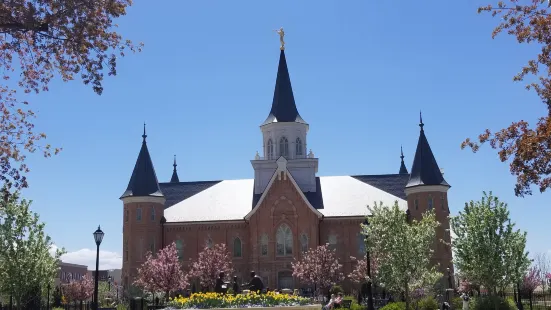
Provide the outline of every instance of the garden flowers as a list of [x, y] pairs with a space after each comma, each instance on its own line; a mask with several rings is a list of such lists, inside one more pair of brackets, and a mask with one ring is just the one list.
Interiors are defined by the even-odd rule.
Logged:
[[199, 293], [193, 294], [189, 297], [177, 297], [170, 300], [169, 304], [171, 307], [183, 309], [199, 309], [222, 308], [235, 308], [258, 307], [292, 306], [305, 305], [310, 303], [309, 299], [302, 297], [284, 294], [277, 294], [273, 292], [269, 292], [265, 294], [258, 294], [253, 292], [246, 294], [239, 294], [235, 296], [230, 294], [224, 295], [210, 292], [208, 293]]

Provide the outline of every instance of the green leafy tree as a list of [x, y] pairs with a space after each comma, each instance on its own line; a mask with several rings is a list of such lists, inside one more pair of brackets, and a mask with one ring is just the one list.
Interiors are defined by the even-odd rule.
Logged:
[[479, 284], [488, 289], [489, 294], [496, 295], [499, 289], [521, 280], [530, 265], [528, 254], [525, 250], [526, 242], [526, 233], [514, 229], [514, 224], [510, 219], [506, 203], [502, 202], [490, 192], [488, 196], [485, 191], [481, 201], [473, 201], [466, 203], [463, 211], [451, 219], [451, 227], [456, 236], [453, 242], [453, 248], [455, 256], [455, 263], [465, 277], [471, 281]]
[[368, 207], [372, 215], [369, 220], [369, 225], [362, 225], [363, 232], [366, 236], [367, 249], [377, 258], [377, 275], [382, 286], [389, 290], [398, 294], [405, 292], [406, 304], [409, 308], [412, 291], [419, 289], [431, 288], [442, 276], [430, 262], [433, 253], [431, 249], [436, 240], [436, 229], [439, 225], [433, 212], [426, 212], [420, 221], [414, 220], [408, 223], [405, 212], [399, 208], [397, 201], [392, 207], [385, 206], [375, 203], [374, 207]]
[[19, 198], [19, 193], [5, 197], [7, 199], [0, 199], [0, 292], [8, 296], [13, 296], [15, 302], [20, 309], [30, 302], [26, 297], [31, 295], [36, 296], [38, 291], [45, 291], [48, 284], [53, 287], [53, 281], [57, 274], [59, 257], [64, 253], [58, 249], [54, 255], [49, 252], [53, 245], [51, 238], [44, 233], [45, 224], [39, 221], [39, 215], [29, 210], [30, 202]]

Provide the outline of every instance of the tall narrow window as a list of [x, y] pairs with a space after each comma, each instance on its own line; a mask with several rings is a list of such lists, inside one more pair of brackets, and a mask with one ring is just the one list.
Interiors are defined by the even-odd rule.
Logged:
[[417, 198], [414, 200], [414, 204], [415, 210], [418, 210], [419, 205], [419, 201]]
[[156, 216], [155, 212], [155, 208], [153, 207], [151, 207], [150, 216], [151, 221], [155, 221], [155, 214]]
[[366, 251], [365, 235], [361, 233], [359, 233], [358, 236], [358, 250], [359, 254], [364, 255], [365, 255]]
[[297, 137], [296, 140], [296, 146], [295, 144], [296, 149], [296, 153], [297, 157], [303, 155], [303, 147], [301, 139]]
[[309, 247], [308, 244], [309, 242], [308, 237], [307, 235], [303, 233], [301, 236], [300, 241], [301, 248], [301, 252], [307, 252]]
[[124, 260], [127, 261], [128, 261], [128, 253], [129, 255], [128, 248], [128, 240], [127, 238], [124, 242]]
[[446, 209], [445, 204], [444, 193], [441, 193], [441, 198], [440, 196], [441, 203], [441, 207], [444, 211]]
[[330, 234], [328, 238], [329, 248], [331, 250], [336, 250], [337, 246], [337, 236], [334, 234]]
[[242, 243], [240, 238], [236, 237], [234, 240], [233, 249], [233, 256], [236, 257], [242, 257]]
[[178, 239], [175, 243], [176, 243], [176, 248], [179, 261], [183, 259], [183, 244], [182, 240]]
[[136, 213], [136, 219], [137, 221], [141, 221], [142, 217], [142, 210], [141, 208], [137, 208]]
[[278, 229], [276, 233], [276, 245], [277, 255], [281, 256], [285, 256], [292, 255], [293, 243], [293, 237], [292, 232], [290, 228], [287, 224], [282, 224]]
[[429, 195], [428, 200], [428, 210], [431, 211], [433, 210], [433, 199], [431, 195]]
[[125, 209], [124, 216], [124, 221], [127, 222], [129, 221], [129, 210], [127, 209]]
[[153, 254], [155, 254], [155, 238], [154, 234], [151, 238], [150, 243], [150, 247], [149, 251]]
[[286, 137], [282, 137], [280, 140], [279, 149], [279, 155], [281, 156], [288, 157], [288, 141]]
[[261, 256], [267, 256], [268, 254], [268, 247], [269, 239], [267, 234], [262, 234], [260, 238], [260, 251]]
[[213, 247], [213, 242], [211, 238], [209, 238], [211, 237], [207, 238], [206, 243], [207, 244], [205, 244], [208, 249], [209, 247], [209, 249]]
[[268, 160], [273, 159], [274, 153], [274, 147], [273, 143], [271, 139], [269, 139], [267, 143], [266, 152], [266, 156]]
[[141, 238], [139, 240], [139, 246], [138, 251], [139, 251], [138, 255], [139, 253], [139, 257], [141, 260], [144, 256], [144, 240], [145, 239]]

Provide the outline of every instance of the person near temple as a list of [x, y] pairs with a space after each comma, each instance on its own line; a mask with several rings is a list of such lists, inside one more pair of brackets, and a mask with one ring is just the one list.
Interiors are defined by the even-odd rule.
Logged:
[[264, 285], [262, 279], [258, 276], [256, 275], [254, 271], [251, 271], [250, 275], [251, 277], [251, 281], [248, 283], [243, 285], [243, 286], [248, 287], [250, 291], [252, 291], [261, 293], [264, 288]]
[[225, 275], [224, 272], [220, 272], [219, 275], [219, 276], [216, 281], [215, 288], [215, 292], [218, 293], [225, 294], [227, 291], [228, 285], [231, 283], [225, 282], [224, 283], [224, 279]]

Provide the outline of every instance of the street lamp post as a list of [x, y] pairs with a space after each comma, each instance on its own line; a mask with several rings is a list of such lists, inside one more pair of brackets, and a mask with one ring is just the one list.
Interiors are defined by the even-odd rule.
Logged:
[[104, 236], [104, 232], [100, 229], [100, 226], [98, 226], [98, 229], [93, 233], [95, 242], [97, 246], [96, 261], [95, 275], [94, 284], [94, 296], [93, 300], [94, 306], [94, 310], [98, 310], [99, 303], [98, 302], [98, 294], [99, 266], [99, 248], [101, 243]]
[[[368, 296], [367, 305], [367, 310], [374, 310], [373, 300], [372, 285], [371, 271], [370, 260], [370, 253], [368, 248], [366, 245], [366, 252], [367, 274], [369, 279], [367, 283], [367, 292]], [[368, 226], [369, 224], [367, 217], [366, 217], [364, 221], [364, 226]], [[366, 234], [366, 244], [367, 242], [367, 238], [368, 236]]]

